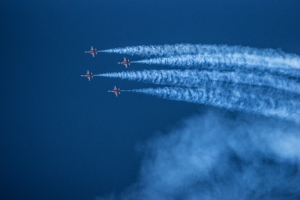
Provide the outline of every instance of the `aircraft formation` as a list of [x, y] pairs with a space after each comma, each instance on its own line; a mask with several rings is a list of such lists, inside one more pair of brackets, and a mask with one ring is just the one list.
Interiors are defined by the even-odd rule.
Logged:
[[[94, 58], [95, 56], [100, 51], [96, 51], [98, 50], [92, 46], [91, 45], [91, 49], [89, 51], [85, 51], [83, 52], [91, 54]], [[80, 75], [83, 77], [88, 78], [89, 82], [90, 81], [92, 77], [93, 79], [93, 73], [88, 70], [87, 70], [86, 74]], [[112, 92], [113, 93], [118, 97], [119, 93], [120, 95], [121, 90], [115, 86], [114, 87], [112, 90], [108, 90], [108, 92]], [[117, 62], [117, 64], [121, 64], [125, 66], [127, 68], [129, 67], [127, 66], [131, 64], [130, 63], [129, 59], [127, 60], [125, 56], [124, 59], [124, 60], [120, 62]]]

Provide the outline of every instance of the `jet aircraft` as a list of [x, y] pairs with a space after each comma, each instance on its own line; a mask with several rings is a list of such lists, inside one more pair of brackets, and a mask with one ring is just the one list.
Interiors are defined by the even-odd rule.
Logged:
[[93, 78], [93, 74], [88, 71], [90, 70], [87, 70], [87, 73], [83, 75], [80, 76], [88, 78], [89, 82], [91, 77], [92, 78]]
[[116, 86], [115, 85], [113, 90], [108, 90], [108, 92], [111, 92], [115, 94], [117, 98], [118, 95], [118, 93], [119, 95], [121, 91], [119, 87], [118, 90]]
[[90, 53], [94, 58], [96, 53], [97, 54], [98, 50], [97, 52], [97, 49], [94, 49], [92, 45], [91, 48], [91, 50], [87, 51], [84, 52], [86, 53]]
[[118, 64], [122, 64], [125, 65], [126, 69], [128, 66], [129, 64], [130, 66], [130, 61], [125, 59], [127, 58], [125, 56], [124, 59], [122, 62], [118, 62]]

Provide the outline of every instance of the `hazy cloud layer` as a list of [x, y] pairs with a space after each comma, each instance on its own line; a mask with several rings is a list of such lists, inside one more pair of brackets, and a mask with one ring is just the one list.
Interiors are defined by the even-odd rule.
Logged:
[[140, 173], [139, 180], [120, 195], [110, 195], [108, 199], [300, 199], [300, 142], [299, 125], [288, 122], [265, 118], [253, 119], [243, 116], [233, 118], [213, 113], [191, 117], [183, 122], [168, 134], [164, 134], [149, 141], [144, 149], [145, 154]]

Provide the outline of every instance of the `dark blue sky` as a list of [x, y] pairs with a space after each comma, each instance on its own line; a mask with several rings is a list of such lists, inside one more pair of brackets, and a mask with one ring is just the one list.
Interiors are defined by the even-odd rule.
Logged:
[[[280, 48], [286, 52], [300, 54], [300, 1], [296, 0], [287, 1], [279, 0], [256, 1], [250, 0], [241, 2], [237, 0], [177, 1], [164, 0], [158, 2], [133, 0], [123, 1], [69, 0], [61, 1], [39, 0], [25, 1], [17, 0], [13, 1], [3, 0], [0, 4], [1, 38], [1, 94], [1, 124], [0, 141], [1, 163], [0, 167], [1, 199], [90, 199], [112, 192], [118, 193], [137, 180], [142, 155], [137, 151], [137, 147], [159, 132], [168, 130], [181, 119], [194, 114], [205, 112], [214, 108], [179, 102], [169, 101], [132, 93], [123, 93], [117, 98], [106, 91], [116, 85], [122, 89], [149, 87], [146, 84], [122, 80], [96, 77], [90, 82], [79, 76], [89, 70], [95, 74], [127, 70], [116, 63], [124, 56], [109, 54], [98, 54], [95, 58], [82, 52], [93, 46], [99, 49], [139, 45], [190, 43], [241, 45], [262, 48]], [[161, 66], [131, 65], [128, 70], [162, 68]]]

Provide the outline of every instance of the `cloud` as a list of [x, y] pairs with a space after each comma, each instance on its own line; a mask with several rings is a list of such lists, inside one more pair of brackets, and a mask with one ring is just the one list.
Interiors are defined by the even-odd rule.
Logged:
[[162, 134], [148, 142], [144, 148], [144, 157], [141, 168], [139, 180], [120, 195], [118, 199], [300, 199], [300, 137], [299, 126], [290, 122], [264, 118], [253, 119], [246, 115], [231, 117], [211, 112], [206, 114], [188, 118], [167, 134]]

